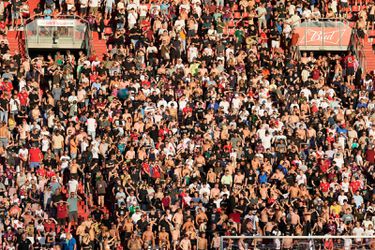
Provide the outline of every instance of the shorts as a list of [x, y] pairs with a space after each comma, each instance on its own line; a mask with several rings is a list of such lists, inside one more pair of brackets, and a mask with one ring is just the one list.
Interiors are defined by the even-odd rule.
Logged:
[[40, 164], [39, 162], [30, 162], [29, 167], [32, 168], [39, 168]]
[[72, 8], [76, 6], [69, 4], [67, 4], [67, 9], [68, 11], [72, 9]]
[[348, 67], [346, 71], [346, 74], [351, 76], [354, 75], [354, 67]]
[[280, 46], [280, 41], [278, 41], [272, 40], [271, 43], [271, 48], [279, 48]]
[[107, 14], [111, 14], [112, 12], [112, 7], [110, 6], [106, 6], [105, 9], [105, 13]]
[[348, 3], [346, 2], [341, 2], [341, 7], [343, 8], [347, 8], [348, 7]]
[[74, 173], [70, 174], [70, 177], [76, 179], [78, 178], [78, 173]]
[[69, 213], [69, 220], [70, 222], [74, 220], [76, 222], [78, 222], [78, 212], [76, 211], [72, 211], [70, 212]]
[[12, 12], [12, 20], [20, 19], [19, 18], [19, 13], [17, 12]]
[[368, 17], [368, 21], [370, 22], [374, 22], [375, 19], [375, 15], [370, 14]]
[[61, 148], [59, 149], [55, 149], [57, 148], [53, 149], [54, 154], [56, 155], [60, 155], [61, 154], [63, 150]]

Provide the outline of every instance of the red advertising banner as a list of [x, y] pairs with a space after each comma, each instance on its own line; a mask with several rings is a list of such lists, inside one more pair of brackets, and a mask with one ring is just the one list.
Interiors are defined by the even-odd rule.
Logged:
[[296, 45], [299, 46], [348, 46], [350, 43], [352, 29], [348, 26], [344, 27], [296, 27], [294, 31], [298, 35], [299, 39]]

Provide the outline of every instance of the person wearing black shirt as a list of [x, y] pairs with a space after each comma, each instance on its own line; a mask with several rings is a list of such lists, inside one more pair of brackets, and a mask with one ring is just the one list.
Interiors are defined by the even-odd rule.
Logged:
[[124, 217], [126, 214], [127, 209], [124, 202], [121, 202], [120, 205], [117, 210], [118, 210], [117, 212], [117, 216], [120, 217]]
[[0, 46], [0, 51], [3, 55], [4, 54], [9, 50], [9, 46], [3, 41], [1, 41]]
[[131, 29], [130, 30], [130, 34], [129, 36], [135, 48], [136, 48], [138, 43], [141, 38], [142, 34], [142, 30], [140, 29], [138, 25], [136, 25]]
[[95, 210], [91, 212], [91, 214], [96, 222], [100, 222], [102, 220], [103, 212], [97, 207], [95, 207]]
[[17, 249], [20, 250], [27, 250], [31, 249], [32, 244], [30, 240], [26, 238], [26, 233], [23, 233], [20, 239], [18, 240], [17, 245]]
[[136, 225], [137, 229], [141, 232], [142, 232], [142, 233], [146, 231], [148, 224], [149, 224], [147, 220], [147, 215], [145, 214], [143, 214], [140, 220], [139, 219]]
[[0, 99], [0, 120], [6, 122], [7, 124], [8, 120], [8, 108], [9, 110], [8, 105], [9, 107], [8, 102], [8, 101], [2, 94], [2, 97]]

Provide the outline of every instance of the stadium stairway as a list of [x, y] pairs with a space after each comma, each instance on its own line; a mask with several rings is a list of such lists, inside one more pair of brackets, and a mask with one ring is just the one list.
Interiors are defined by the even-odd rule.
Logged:
[[107, 54], [107, 49], [106, 40], [102, 39], [99, 39], [99, 36], [97, 32], [92, 32], [91, 50], [91, 54], [94, 56], [100, 57], [99, 58], [100, 60], [103, 59], [103, 55], [106, 54]]
[[25, 44], [24, 33], [23, 31], [18, 31], [12, 30], [14, 31], [8, 31], [7, 34], [8, 45], [10, 50], [10, 54], [13, 55], [17, 49], [23, 58], [26, 54], [25, 48]]
[[363, 44], [363, 50], [366, 60], [366, 70], [367, 72], [374, 71], [375, 69], [375, 50], [374, 52], [375, 46], [375, 31], [373, 30], [371, 30], [368, 35], [368, 36], [365, 37]]

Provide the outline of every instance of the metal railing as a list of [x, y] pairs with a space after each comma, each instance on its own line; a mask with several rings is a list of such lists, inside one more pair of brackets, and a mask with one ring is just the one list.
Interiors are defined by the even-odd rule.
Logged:
[[[282, 245], [282, 241], [287, 239], [292, 240], [292, 245], [287, 249], [303, 249], [307, 250], [320, 249], [339, 249], [337, 248], [321, 248], [322, 244], [324, 244], [324, 241], [331, 240], [333, 245], [337, 246], [344, 243], [343, 241], [348, 240], [353, 240], [349, 242], [352, 245], [360, 244], [361, 247], [366, 246], [375, 246], [375, 236], [359, 236], [351, 235], [333, 236], [332, 235], [316, 236], [312, 236], [220, 236], [220, 250], [227, 249], [239, 249], [235, 241], [239, 241], [240, 240], [244, 242], [243, 249], [247, 250], [254, 249], [275, 249], [275, 240], [279, 240]], [[365, 248], [368, 249], [374, 249], [372, 248]], [[268, 241], [265, 244], [264, 241]]]
[[354, 30], [353, 34], [352, 35], [351, 42], [353, 45], [352, 47], [353, 51], [357, 58], [362, 71], [362, 73], [366, 74], [367, 72], [367, 65], [366, 56], [363, 50], [364, 45], [363, 42], [362, 38], [359, 37], [357, 30]]

